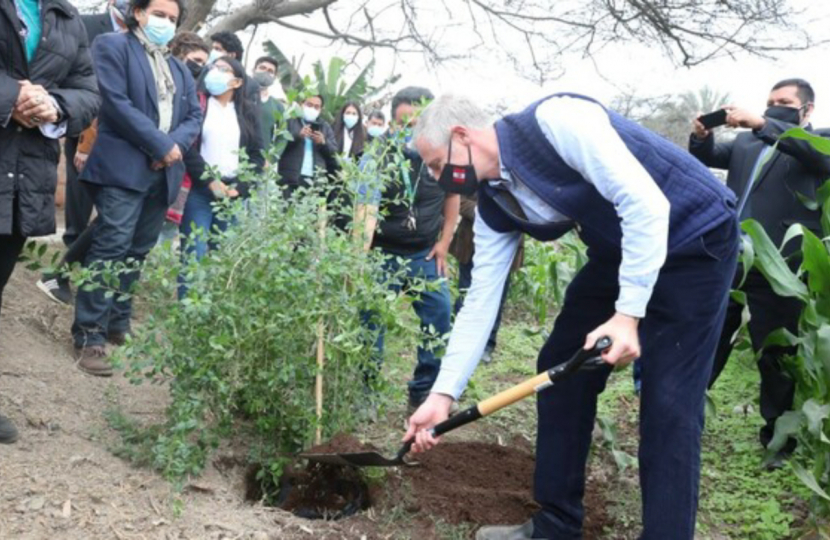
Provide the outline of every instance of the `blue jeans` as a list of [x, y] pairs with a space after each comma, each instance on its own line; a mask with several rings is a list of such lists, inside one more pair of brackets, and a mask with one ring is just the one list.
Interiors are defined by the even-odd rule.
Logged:
[[[473, 264], [472, 261], [468, 263], [459, 263], [459, 276], [458, 283], [459, 295], [456, 300], [454, 306], [454, 315], [457, 315], [463, 305], [466, 294], [472, 283], [472, 276]], [[501, 297], [498, 313], [487, 342], [486, 349], [491, 351], [495, 349], [497, 345], [497, 335], [500, 327], [504, 305], [509, 290], [510, 282], [510, 274], [508, 274]]]
[[[214, 197], [206, 188], [194, 187], [189, 194], [185, 206], [180, 229], [183, 236], [182, 242], [184, 246], [184, 252], [190, 254], [195, 253], [197, 260], [203, 258], [208, 251], [216, 248], [216, 242], [208, 240], [207, 234], [217, 231], [225, 231], [228, 223], [217, 216], [213, 207]], [[190, 234], [197, 232], [195, 239], [191, 240]]]
[[[186, 202], [180, 227], [182, 258], [195, 255], [197, 260], [201, 260], [209, 250], [216, 249], [216, 242], [208, 238], [209, 234], [217, 231], [223, 231], [227, 229], [227, 222], [217, 216], [213, 207], [214, 197], [207, 188], [199, 186], [192, 189], [189, 194]], [[188, 287], [180, 275], [178, 294], [180, 299], [186, 295]], [[190, 238], [194, 232], [195, 236]]]
[[[643, 540], [693, 540], [698, 502], [701, 436], [704, 420], [705, 394], [725, 314], [738, 251], [738, 234], [736, 222], [732, 220], [672, 251], [664, 265], [639, 328], [642, 354], [642, 382], [640, 423], [639, 470], [642, 495]], [[559, 540], [581, 540], [586, 466], [596, 414], [597, 397], [604, 389], [611, 367], [598, 370], [578, 372], [537, 396], [538, 422], [534, 495], [542, 509], [533, 517], [535, 537]], [[589, 250], [589, 261], [568, 287], [563, 308], [538, 358], [538, 371], [546, 370], [566, 360], [584, 344], [585, 335], [613, 316], [618, 292], [618, 260], [605, 260]]]
[[[142, 262], [155, 244], [162, 227], [168, 206], [166, 176], [162, 171], [149, 179], [150, 187], [147, 192], [138, 192], [116, 187], [87, 184], [91, 194], [98, 214], [90, 229], [90, 244], [84, 260], [86, 266], [96, 266], [106, 261], [119, 262], [130, 258]], [[93, 291], [78, 289], [75, 306], [75, 318], [72, 328], [75, 347], [102, 345], [106, 342], [106, 334], [129, 331], [132, 306], [131, 299], [121, 300], [114, 296], [107, 298], [103, 287]], [[129, 291], [141, 275], [137, 270], [120, 275], [120, 291]]]
[[[430, 250], [425, 250], [411, 255], [396, 255], [386, 252], [389, 257], [385, 265], [385, 271], [390, 275], [404, 269], [405, 275], [402, 281], [391, 284], [390, 289], [396, 292], [406, 288], [410, 280], [420, 278], [434, 284], [440, 280], [437, 290], [422, 291], [412, 304], [420, 320], [422, 330], [427, 332], [431, 325], [437, 335], [442, 336], [450, 332], [451, 326], [451, 300], [449, 290], [445, 280], [438, 275], [435, 258], [427, 262], [426, 258]], [[418, 405], [426, 399], [438, 375], [440, 369], [443, 347], [435, 345], [428, 336], [419, 346], [417, 352], [417, 361], [412, 380], [408, 382], [409, 400], [411, 404]], [[379, 332], [375, 344], [376, 356], [374, 360], [379, 367], [382, 362], [384, 346], [384, 329], [372, 322], [372, 314], [365, 315], [368, 327]], [[397, 259], [403, 260], [401, 264]]]

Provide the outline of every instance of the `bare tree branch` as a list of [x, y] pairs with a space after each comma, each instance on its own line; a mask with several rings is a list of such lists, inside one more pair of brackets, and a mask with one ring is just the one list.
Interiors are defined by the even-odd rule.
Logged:
[[[608, 47], [626, 43], [638, 43], [658, 48], [678, 66], [693, 66], [716, 58], [744, 53], [768, 57], [780, 51], [803, 50], [814, 45], [809, 35], [794, 23], [798, 13], [791, 8], [791, 0], [555, 0], [437, 0], [428, 2], [411, 0], [254, 0], [216, 18], [216, 0], [191, 0], [191, 12], [184, 26], [193, 28], [213, 16], [211, 31], [237, 31], [251, 25], [271, 22], [350, 48], [355, 56], [365, 49], [385, 49], [397, 52], [422, 54], [429, 65], [468, 57], [474, 49], [486, 49], [496, 58], [509, 61], [517, 71], [541, 82], [561, 74], [563, 57], [571, 52], [587, 58]], [[285, 20], [291, 16], [321, 12], [323, 17], [314, 24], [298, 24]]]

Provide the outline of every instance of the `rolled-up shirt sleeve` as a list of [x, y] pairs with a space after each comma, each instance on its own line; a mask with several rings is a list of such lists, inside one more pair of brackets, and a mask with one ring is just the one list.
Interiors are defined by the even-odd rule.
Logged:
[[464, 304], [456, 319], [445, 355], [442, 359], [440, 373], [432, 388], [432, 392], [448, 395], [457, 400], [466, 386], [485, 349], [489, 334], [496, 320], [503, 289], [519, 244], [520, 232], [502, 233], [492, 230], [477, 213], [474, 223], [474, 241], [475, 247], [471, 286], [465, 298]]
[[583, 99], [568, 97], [551, 98], [537, 108], [536, 116], [542, 131], [564, 161], [595, 187], [604, 198], [612, 203], [621, 221], [622, 235], [622, 259], [619, 271], [620, 292], [615, 307], [618, 313], [640, 318], [644, 316], [661, 268], [667, 256], [670, 204], [655, 181], [630, 151], [611, 124], [608, 114], [600, 105]]

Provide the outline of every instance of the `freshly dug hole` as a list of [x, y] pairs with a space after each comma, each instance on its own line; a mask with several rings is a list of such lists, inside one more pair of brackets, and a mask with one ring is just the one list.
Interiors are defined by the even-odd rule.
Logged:
[[[256, 478], [262, 466], [251, 467], [246, 476], [246, 499], [254, 501], [265, 499], [266, 503], [289, 511], [302, 518], [311, 519], [337, 520], [354, 514], [371, 506], [371, 500], [368, 487], [360, 471], [356, 468], [309, 462], [303, 468], [297, 468], [290, 466], [280, 479], [279, 485]], [[352, 437], [340, 433], [330, 441], [309, 449], [308, 453], [342, 453], [372, 451], [376, 449], [363, 445]]]

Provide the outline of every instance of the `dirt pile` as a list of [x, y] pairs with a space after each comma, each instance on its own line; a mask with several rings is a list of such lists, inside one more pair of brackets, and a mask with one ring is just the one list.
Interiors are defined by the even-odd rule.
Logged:
[[[481, 525], [494, 524], [519, 524], [527, 521], [538, 508], [532, 496], [532, 487], [535, 459], [532, 453], [518, 446], [507, 447], [476, 442], [444, 443], [427, 453], [413, 456], [421, 466], [403, 469], [403, 475], [411, 482], [417, 507], [410, 510], [427, 512], [454, 524], [465, 522]], [[584, 539], [602, 538], [603, 529], [608, 522], [604, 498], [599, 489], [588, 484], [585, 498], [586, 516], [584, 527]]]
[[410, 456], [421, 465], [404, 469], [403, 476], [411, 482], [418, 510], [439, 516], [454, 524], [465, 522], [480, 524], [515, 524], [525, 522], [538, 507], [532, 497], [532, 481], [534, 465], [533, 454], [514, 448], [474, 442], [441, 444], [429, 452]]

